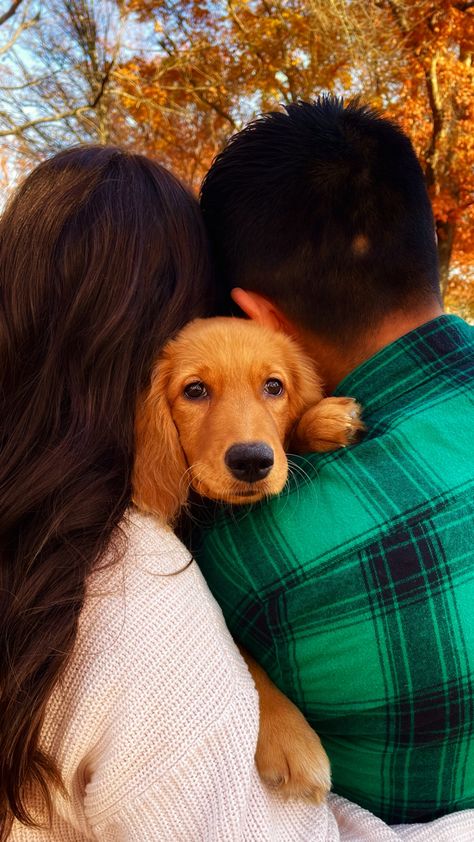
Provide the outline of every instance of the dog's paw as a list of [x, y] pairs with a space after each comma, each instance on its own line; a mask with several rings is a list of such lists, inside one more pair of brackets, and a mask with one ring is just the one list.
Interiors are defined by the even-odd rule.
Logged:
[[319, 403], [307, 410], [300, 420], [297, 429], [299, 452], [309, 452], [313, 451], [322, 452], [344, 447], [357, 441], [360, 434], [366, 429], [361, 419], [362, 408], [354, 399], [345, 397], [337, 398], [332, 397], [323, 399]]
[[256, 754], [256, 764], [261, 777], [268, 787], [277, 790], [285, 797], [305, 799], [317, 804], [321, 803], [329, 792], [331, 784], [329, 760], [318, 736], [295, 705], [283, 696], [282, 701], [271, 714], [262, 715]]

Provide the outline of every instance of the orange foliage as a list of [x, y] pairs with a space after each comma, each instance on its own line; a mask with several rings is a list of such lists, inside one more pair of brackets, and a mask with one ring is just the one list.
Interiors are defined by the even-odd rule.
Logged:
[[323, 87], [331, 90], [348, 70], [348, 55], [342, 40], [335, 52], [333, 39], [324, 33], [331, 19], [323, 19], [301, 0], [271, 2], [267, 0], [231, 0], [216, 2], [149, 0], [129, 0], [128, 8], [141, 22], [153, 28], [152, 40], [157, 58], [137, 57], [120, 70], [120, 83], [125, 92], [125, 102], [143, 134], [142, 141], [148, 150], [159, 154], [197, 187], [212, 158], [230, 135], [256, 113], [299, 98], [311, 98]]
[[456, 313], [460, 315], [474, 323], [474, 272], [467, 276], [454, 272], [449, 281], [445, 298], [445, 304], [448, 312]]
[[[412, 139], [424, 168], [436, 218], [442, 271], [449, 306], [465, 306], [474, 315], [473, 274], [465, 269], [474, 265], [474, 7], [471, 0], [366, 0], [362, 3], [340, 0], [325, 4], [312, 0], [147, 0], [128, 0], [128, 9], [139, 27], [146, 27], [154, 58], [148, 49], [121, 67], [118, 75], [125, 105], [134, 120], [142, 148], [164, 160], [196, 188], [212, 159], [231, 134], [257, 113], [300, 98], [310, 99], [325, 90], [350, 95], [359, 93], [401, 124]], [[453, 269], [448, 287], [448, 268]]]
[[391, 39], [395, 60], [391, 66], [390, 78], [385, 81], [385, 94], [394, 82], [398, 84], [397, 95], [388, 102], [387, 113], [399, 121], [412, 139], [425, 171], [436, 220], [440, 247], [442, 278], [446, 284], [449, 264], [461, 267], [474, 264], [474, 96], [474, 7], [468, 2], [445, 0], [385, 0], [379, 4], [379, 14], [384, 14], [385, 38]]

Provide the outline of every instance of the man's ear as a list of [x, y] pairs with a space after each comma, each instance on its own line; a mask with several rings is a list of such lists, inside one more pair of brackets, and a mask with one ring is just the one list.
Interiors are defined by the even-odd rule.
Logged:
[[295, 335], [295, 330], [287, 318], [273, 302], [260, 294], [255, 292], [238, 288], [233, 288], [231, 292], [231, 296], [233, 300], [248, 317], [263, 326], [276, 331], [281, 331], [289, 335]]

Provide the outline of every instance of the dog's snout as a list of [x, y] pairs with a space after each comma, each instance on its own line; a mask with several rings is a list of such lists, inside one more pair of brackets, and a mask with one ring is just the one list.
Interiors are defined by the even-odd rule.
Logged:
[[253, 483], [266, 477], [269, 473], [274, 463], [274, 454], [272, 448], [263, 442], [252, 442], [248, 443], [240, 443], [232, 445], [225, 453], [225, 463], [235, 478], [246, 482]]

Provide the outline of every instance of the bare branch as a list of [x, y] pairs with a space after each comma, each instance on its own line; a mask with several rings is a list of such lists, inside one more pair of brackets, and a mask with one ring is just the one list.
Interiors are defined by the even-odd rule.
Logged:
[[78, 115], [92, 109], [92, 105], [83, 105], [69, 111], [65, 111], [31, 120], [24, 123], [20, 126], [13, 127], [10, 129], [0, 131], [0, 137], [15, 136], [19, 137], [20, 136], [30, 129], [42, 125], [67, 119]]
[[10, 19], [15, 13], [23, 1], [24, 0], [14, 0], [10, 7], [0, 18], [0, 26]]
[[1, 47], [0, 48], [0, 55], [3, 55], [9, 51], [14, 45], [22, 34], [37, 23], [39, 19], [39, 14], [33, 18], [29, 20], [25, 20], [21, 22], [8, 42]]

